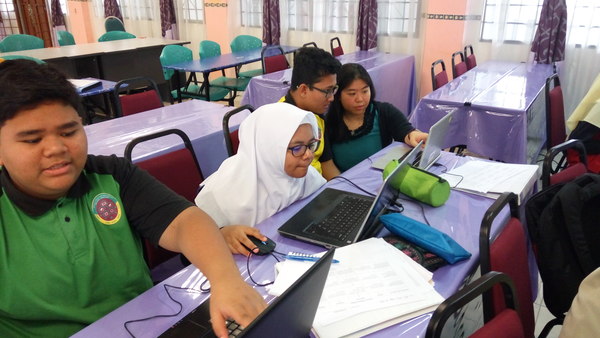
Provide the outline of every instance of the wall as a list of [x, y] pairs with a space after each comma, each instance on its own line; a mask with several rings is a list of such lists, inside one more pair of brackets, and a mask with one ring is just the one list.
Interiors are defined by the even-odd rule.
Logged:
[[86, 1], [67, 1], [68, 12], [67, 21], [67, 25], [69, 32], [71, 32], [77, 44], [93, 42], [96, 41], [93, 29], [91, 23], [92, 22], [93, 10], [90, 2]]

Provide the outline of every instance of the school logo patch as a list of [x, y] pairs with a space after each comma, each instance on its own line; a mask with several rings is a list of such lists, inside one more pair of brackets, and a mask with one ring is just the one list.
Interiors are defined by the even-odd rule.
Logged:
[[120, 205], [118, 201], [115, 197], [110, 194], [106, 193], [102, 193], [97, 195], [94, 199], [92, 203], [92, 208], [95, 216], [97, 220], [106, 225], [111, 225], [117, 223], [120, 219], [122, 214], [122, 210]]

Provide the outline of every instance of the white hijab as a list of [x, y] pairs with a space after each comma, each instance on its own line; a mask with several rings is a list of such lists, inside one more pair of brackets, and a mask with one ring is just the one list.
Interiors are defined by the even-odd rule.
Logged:
[[300, 125], [311, 124], [314, 136], [319, 134], [316, 119], [313, 114], [286, 103], [275, 103], [262, 106], [248, 116], [239, 126], [239, 136], [240, 142], [237, 154], [225, 160], [217, 171], [202, 183], [203, 187], [195, 200], [196, 205], [209, 214], [220, 227], [239, 224], [253, 226], [288, 206], [292, 203], [313, 193], [327, 181], [310, 165], [306, 177], [294, 178], [285, 173], [284, 166], [289, 142]]

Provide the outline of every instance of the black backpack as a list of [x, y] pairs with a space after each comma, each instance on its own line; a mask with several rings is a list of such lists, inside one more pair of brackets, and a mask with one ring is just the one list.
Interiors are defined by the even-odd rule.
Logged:
[[585, 174], [568, 183], [556, 184], [545, 189], [532, 196], [526, 204], [526, 213], [527, 225], [534, 249], [539, 270], [543, 283], [544, 302], [551, 313], [558, 318], [562, 318], [569, 309], [581, 282], [587, 275], [600, 266], [600, 174]]

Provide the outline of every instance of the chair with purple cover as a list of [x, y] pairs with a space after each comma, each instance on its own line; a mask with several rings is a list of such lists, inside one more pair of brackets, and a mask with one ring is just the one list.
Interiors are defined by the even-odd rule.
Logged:
[[[124, 157], [131, 161], [134, 147], [140, 143], [171, 135], [179, 136], [184, 144], [184, 148], [144, 160], [136, 163], [137, 166], [147, 171], [154, 177], [175, 192], [192, 202], [196, 197], [199, 185], [204, 180], [203, 175], [192, 144], [188, 136], [182, 131], [178, 129], [169, 129], [163, 131], [135, 138], [128, 143], [125, 149]], [[159, 247], [155, 247], [147, 241], [144, 241], [144, 256], [150, 269], [178, 254]]]
[[[432, 87], [434, 91], [435, 90], [444, 85], [448, 83], [448, 77], [444, 61], [442, 59], [438, 59], [432, 63], [431, 70]], [[440, 72], [436, 74], [435, 71], [435, 67], [439, 64], [440, 64], [442, 68]]]
[[[462, 51], [457, 51], [452, 54], [452, 68], [453, 78], [456, 78], [468, 71], [467, 66], [467, 65], [465, 61], [465, 57]], [[455, 58], [456, 56], [460, 56], [460, 62], [456, 63]]]
[[147, 77], [136, 77], [134, 78], [125, 79], [116, 83], [114, 90], [116, 100], [115, 104], [117, 117], [126, 116], [153, 109], [163, 107], [163, 102], [160, 96], [160, 92], [155, 81]]
[[[558, 74], [556, 73], [547, 78], [545, 86], [545, 94], [546, 100], [545, 104], [546, 114], [546, 135], [547, 133], [546, 147], [547, 153], [553, 147], [564, 142], [567, 138], [565, 124], [563, 95]], [[564, 156], [560, 158], [555, 168], [552, 169], [552, 173], [556, 173], [566, 165], [566, 153]]]
[[477, 63], [476, 58], [474, 54], [472, 45], [468, 45], [464, 47], [464, 54], [466, 61], [468, 71], [469, 70], [477, 66]]
[[525, 337], [523, 327], [518, 313], [519, 307], [514, 284], [510, 277], [503, 273], [493, 271], [485, 274], [476, 280], [467, 285], [441, 303], [433, 313], [428, 325], [425, 338], [438, 338], [442, 337], [444, 325], [449, 318], [457, 314], [459, 310], [493, 287], [502, 287], [506, 308], [492, 317], [484, 320], [484, 325], [472, 334], [470, 337], [483, 338], [498, 338], [502, 337], [521, 338]]
[[[495, 270], [506, 274], [514, 281], [519, 307], [519, 314], [526, 337], [533, 337], [535, 326], [531, 282], [528, 261], [527, 238], [522, 224], [519, 217], [519, 211], [517, 197], [514, 193], [505, 192], [490, 206], [484, 215], [481, 226], [479, 240], [481, 275]], [[502, 311], [506, 306], [502, 298], [502, 290], [496, 286], [492, 292], [483, 293], [484, 322], [488, 320]], [[494, 241], [490, 243], [491, 228], [494, 221], [508, 203], [510, 210], [510, 217], [499, 234]]]
[[290, 68], [289, 64], [283, 50], [280, 46], [265, 46], [261, 52], [262, 65], [263, 73], [266, 74]]
[[[342, 48], [340, 40], [338, 37], [335, 37], [330, 40], [330, 46], [331, 54], [335, 57], [339, 56], [344, 54], [343, 48]], [[334, 42], [337, 42], [337, 46], [334, 47]]]
[[250, 105], [247, 104], [231, 110], [224, 115], [222, 123], [225, 141], [226, 146], [229, 157], [235, 155], [237, 151], [239, 145], [239, 141], [238, 130], [230, 131], [229, 124], [229, 119], [234, 115], [245, 110], [249, 110], [251, 114], [255, 109]]
[[[546, 154], [542, 167], [542, 174], [541, 178], [542, 184], [542, 190], [557, 183], [568, 182], [588, 172], [589, 172], [587, 164], [587, 154], [584, 144], [580, 140], [572, 139], [555, 146], [550, 149]], [[563, 168], [559, 171], [553, 171], [554, 158], [560, 154], [564, 157], [567, 150], [572, 150], [578, 153], [579, 157], [579, 162]]]

